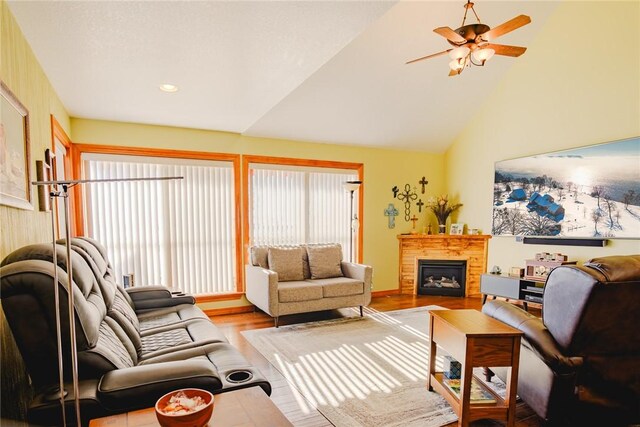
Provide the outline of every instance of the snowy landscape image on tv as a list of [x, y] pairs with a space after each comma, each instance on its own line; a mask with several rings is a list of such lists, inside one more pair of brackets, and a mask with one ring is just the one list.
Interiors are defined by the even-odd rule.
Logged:
[[640, 137], [615, 142], [497, 162], [495, 167], [492, 235], [505, 235], [551, 236], [573, 238], [640, 238]]

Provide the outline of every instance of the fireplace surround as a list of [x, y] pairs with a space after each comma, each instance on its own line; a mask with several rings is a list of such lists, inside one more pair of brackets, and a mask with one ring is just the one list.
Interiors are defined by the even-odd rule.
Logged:
[[399, 244], [399, 290], [401, 294], [417, 294], [418, 260], [423, 259], [456, 260], [465, 260], [467, 264], [465, 284], [465, 296], [480, 295], [480, 275], [487, 272], [487, 254], [489, 235], [437, 235], [415, 234], [402, 234], [397, 236]]

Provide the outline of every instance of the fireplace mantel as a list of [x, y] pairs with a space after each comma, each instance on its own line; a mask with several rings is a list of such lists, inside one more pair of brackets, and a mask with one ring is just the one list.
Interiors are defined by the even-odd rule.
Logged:
[[492, 237], [488, 235], [455, 235], [437, 234], [433, 235], [419, 234], [404, 234], [397, 236], [399, 241], [399, 288], [401, 294], [416, 294], [417, 259], [467, 260], [467, 268], [466, 295], [480, 295], [480, 276], [487, 271], [488, 240]]

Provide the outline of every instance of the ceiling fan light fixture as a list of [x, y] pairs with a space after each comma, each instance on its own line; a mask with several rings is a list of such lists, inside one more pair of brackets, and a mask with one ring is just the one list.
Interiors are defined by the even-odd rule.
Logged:
[[473, 59], [483, 65], [485, 64], [485, 62], [492, 58], [495, 53], [495, 50], [491, 48], [483, 48], [481, 49], [477, 49], [472, 53]]
[[470, 50], [470, 48], [466, 46], [461, 46], [451, 50], [449, 53], [450, 58], [457, 60], [464, 58], [469, 54]]
[[461, 59], [456, 59], [452, 60], [449, 64], [449, 67], [454, 71], [459, 71], [464, 67], [465, 63], [464, 58], [459, 58]]

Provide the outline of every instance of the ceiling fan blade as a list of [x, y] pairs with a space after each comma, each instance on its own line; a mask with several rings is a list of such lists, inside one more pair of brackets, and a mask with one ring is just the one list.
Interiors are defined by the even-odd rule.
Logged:
[[451, 51], [453, 49], [449, 49], [444, 51], [429, 55], [411, 60], [405, 63], [408, 64], [409, 64], [428, 59], [444, 55]]
[[439, 27], [433, 30], [433, 31], [438, 34], [455, 43], [465, 44], [467, 40], [459, 34], [455, 32], [455, 31], [448, 27]]
[[496, 54], [505, 56], [518, 57], [524, 53], [527, 49], [526, 47], [514, 46], [498, 44], [487, 44], [482, 47], [485, 48], [490, 48], [494, 50]]
[[532, 19], [526, 15], [520, 15], [490, 30], [483, 34], [481, 34], [481, 38], [486, 41], [490, 41], [521, 27], [530, 23]]

